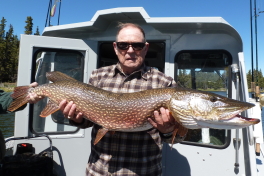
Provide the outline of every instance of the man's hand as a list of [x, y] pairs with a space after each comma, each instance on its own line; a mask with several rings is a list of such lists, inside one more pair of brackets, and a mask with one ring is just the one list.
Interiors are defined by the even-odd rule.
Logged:
[[76, 106], [71, 100], [68, 104], [66, 100], [64, 100], [60, 102], [59, 107], [63, 114], [65, 118], [72, 120], [77, 123], [81, 123], [83, 120], [83, 115], [82, 113], [77, 111], [76, 108]]
[[162, 107], [161, 109], [160, 107], [160, 114], [158, 111], [154, 111], [154, 116], [155, 120], [153, 120], [150, 118], [148, 119], [151, 124], [152, 124], [154, 128], [158, 129], [161, 133], [169, 133], [173, 131], [175, 127], [176, 122], [177, 123], [174, 118], [170, 113], [169, 110]]
[[[34, 93], [29, 93], [27, 97], [28, 102], [31, 104], [37, 103], [39, 101], [45, 97], [39, 96], [38, 96]], [[37, 87], [38, 85], [38, 83], [36, 82], [31, 83], [29, 86], [32, 87]]]

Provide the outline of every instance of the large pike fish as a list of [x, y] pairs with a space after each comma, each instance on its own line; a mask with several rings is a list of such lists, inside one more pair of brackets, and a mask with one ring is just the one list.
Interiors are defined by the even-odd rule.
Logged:
[[190, 89], [183, 88], [179, 87], [175, 88], [164, 88], [154, 89], [132, 93], [114, 93], [100, 89], [78, 81], [60, 72], [47, 72], [46, 77], [54, 83], [40, 85], [34, 88], [27, 86], [16, 87], [12, 96], [14, 100], [8, 109], [9, 111], [13, 111], [27, 103], [27, 96], [29, 92], [33, 92], [40, 96], [44, 96], [49, 98], [49, 102], [39, 116], [45, 117], [59, 110], [59, 104], [62, 100], [73, 101], [76, 105], [77, 110], [83, 113], [86, 118], [102, 127], [97, 134], [94, 144], [98, 143], [103, 136], [109, 131], [119, 131], [128, 132], [143, 131], [152, 128], [152, 126], [147, 119], [153, 116], [153, 112], [161, 107], [168, 108], [171, 114], [180, 125], [180, 127], [175, 129], [173, 135], [179, 134], [183, 136], [187, 133], [187, 129], [207, 128], [224, 129], [229, 129], [242, 128], [259, 122], [259, 119], [246, 118], [238, 115], [241, 112], [253, 107], [255, 105], [248, 103], [234, 100], [216, 94]]

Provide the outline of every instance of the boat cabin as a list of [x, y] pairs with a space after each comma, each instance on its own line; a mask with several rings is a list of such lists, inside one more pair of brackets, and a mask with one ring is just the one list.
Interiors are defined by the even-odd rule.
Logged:
[[[41, 36], [21, 35], [18, 76], [18, 85], [28, 85], [35, 81], [41, 84], [50, 82], [46, 79], [46, 72], [53, 71], [59, 71], [87, 84], [91, 72], [97, 68], [117, 63], [117, 58], [113, 49], [113, 44], [116, 35], [118, 22], [130, 22], [139, 24], [145, 30], [147, 42], [150, 44], [145, 63], [150, 66], [154, 67], [172, 77], [184, 87], [208, 91], [212, 91], [236, 100], [258, 103], [249, 98], [244, 59], [242, 39], [237, 31], [226, 21], [220, 17], [150, 17], [142, 7], [131, 7], [127, 8], [117, 8], [97, 11], [89, 21], [63, 25], [46, 27]], [[237, 130], [228, 130], [208, 129], [190, 130], [184, 142], [172, 146], [164, 142], [162, 163], [164, 176], [173, 176], [177, 175], [186, 176], [199, 176], [212, 175], [216, 176], [257, 175], [264, 175], [264, 164], [263, 151], [260, 152], [260, 156], [256, 156], [255, 147], [257, 141], [263, 149], [263, 135], [261, 123], [256, 125]], [[58, 176], [68, 176], [83, 175], [90, 153], [90, 137], [91, 129], [81, 129], [70, 125], [68, 120], [64, 118], [61, 112], [57, 112], [45, 118], [38, 116], [47, 103], [47, 99], [43, 99], [39, 103], [27, 106], [24, 110], [16, 112], [14, 137], [48, 135], [52, 143], [53, 150], [54, 170]], [[13, 141], [11, 152], [15, 153], [17, 149], [17, 144], [24, 142], [32, 144], [36, 153], [40, 153], [49, 149], [49, 140], [44, 137]], [[256, 105], [254, 118], [261, 118], [261, 109]], [[253, 108], [241, 114], [247, 117], [253, 117]]]

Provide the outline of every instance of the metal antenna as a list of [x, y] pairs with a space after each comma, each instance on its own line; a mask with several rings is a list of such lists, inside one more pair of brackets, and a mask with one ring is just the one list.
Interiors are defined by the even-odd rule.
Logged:
[[[251, 35], [251, 64], [252, 62], [251, 66], [252, 78], [251, 84], [251, 88], [252, 90], [253, 85], [252, 85], [254, 82], [254, 67], [253, 52], [253, 37], [252, 22], [252, 0], [250, 0], [250, 19]], [[252, 98], [254, 98], [254, 92], [255, 91], [251, 90], [252, 95]]]
[[58, 17], [58, 24], [56, 25], [59, 25], [60, 16], [61, 4], [62, 0], [60, 0], [59, 12]]
[[50, 0], [49, 3], [47, 14], [46, 19], [45, 27], [47, 27], [47, 22], [49, 21], [49, 25], [48, 26], [50, 26], [50, 12], [52, 4], [52, 0]]

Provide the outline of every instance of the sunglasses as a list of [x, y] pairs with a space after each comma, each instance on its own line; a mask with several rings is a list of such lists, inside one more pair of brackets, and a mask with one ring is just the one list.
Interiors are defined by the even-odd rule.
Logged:
[[138, 51], [143, 49], [145, 45], [145, 43], [138, 42], [134, 43], [122, 42], [116, 42], [117, 47], [121, 50], [128, 50], [131, 45], [133, 49], [133, 50]]

